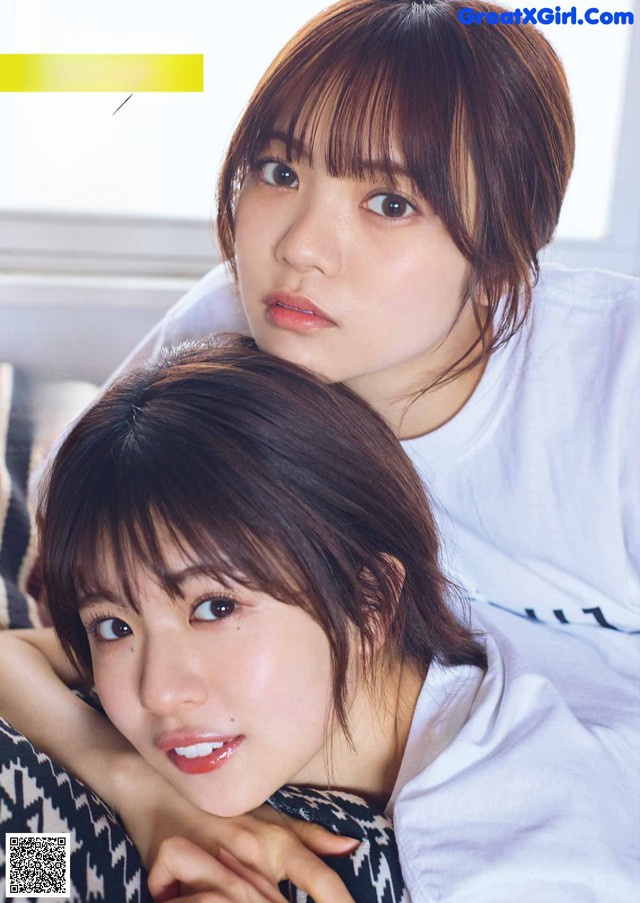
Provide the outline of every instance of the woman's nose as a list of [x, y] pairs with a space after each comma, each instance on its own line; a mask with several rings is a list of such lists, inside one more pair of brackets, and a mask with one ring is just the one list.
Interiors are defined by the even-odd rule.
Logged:
[[329, 204], [315, 203], [311, 201], [296, 210], [294, 218], [286, 224], [283, 232], [276, 246], [276, 258], [301, 274], [316, 271], [330, 278], [338, 274], [342, 269], [343, 251], [339, 218]]
[[172, 631], [168, 631], [164, 634], [146, 638], [140, 681], [140, 700], [143, 708], [155, 715], [169, 715], [177, 713], [182, 709], [196, 708], [204, 703], [208, 697], [209, 690], [205, 676], [199, 667], [198, 660], [185, 642]]

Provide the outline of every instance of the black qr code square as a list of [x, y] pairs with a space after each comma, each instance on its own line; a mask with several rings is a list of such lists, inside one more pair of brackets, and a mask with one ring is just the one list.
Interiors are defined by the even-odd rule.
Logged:
[[70, 896], [70, 833], [6, 833], [6, 898], [62, 898]]

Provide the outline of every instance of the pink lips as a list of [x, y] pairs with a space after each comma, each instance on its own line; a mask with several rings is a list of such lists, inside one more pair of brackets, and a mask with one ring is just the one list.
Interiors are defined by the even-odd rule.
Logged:
[[[200, 774], [212, 771], [220, 767], [233, 755], [244, 739], [244, 734], [233, 737], [216, 736], [204, 733], [191, 733], [183, 731], [175, 731], [163, 734], [155, 740], [155, 746], [166, 752], [168, 759], [181, 771], [188, 774]], [[204, 743], [222, 743], [222, 746], [203, 756], [189, 758], [176, 752], [176, 748], [186, 747]]]
[[200, 743], [224, 743], [233, 739], [233, 736], [216, 735], [203, 731], [192, 731], [183, 729], [176, 731], [166, 732], [158, 736], [154, 741], [154, 745], [160, 749], [166, 751], [180, 747], [185, 747], [194, 745]]
[[167, 752], [168, 759], [181, 771], [188, 774], [203, 774], [220, 768], [236, 751], [245, 737], [241, 735], [223, 743], [222, 747], [213, 750], [208, 755], [189, 758], [178, 754], [173, 748]]
[[325, 312], [306, 297], [285, 292], [276, 292], [267, 296], [264, 300], [267, 309], [266, 314], [267, 318], [272, 324], [281, 328], [304, 332], [324, 328], [333, 327], [337, 325]]

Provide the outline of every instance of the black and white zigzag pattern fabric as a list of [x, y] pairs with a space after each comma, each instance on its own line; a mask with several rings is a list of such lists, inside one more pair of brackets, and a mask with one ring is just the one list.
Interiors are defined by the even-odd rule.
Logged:
[[[72, 893], [69, 903], [92, 903], [97, 900], [112, 903], [151, 903], [139, 855], [127, 836], [122, 825], [107, 806], [84, 785], [54, 763], [4, 721], [0, 720], [0, 836], [7, 832], [69, 832], [71, 836], [71, 865]], [[5, 889], [6, 868], [4, 843], [0, 847], [0, 900]]]
[[[71, 836], [71, 861], [72, 903], [152, 903], [146, 887], [146, 875], [139, 856], [119, 820], [95, 794], [53, 762], [4, 721], [0, 720], [0, 837], [6, 832], [69, 832]], [[324, 825], [331, 830], [362, 840], [359, 849], [350, 857], [329, 859], [357, 903], [407, 903], [392, 826], [382, 813], [353, 795], [286, 787], [276, 793], [269, 802], [285, 814]], [[280, 887], [284, 897], [293, 903], [312, 903], [308, 895], [283, 882]], [[0, 843], [0, 900], [5, 898], [5, 845]], [[33, 899], [30, 903], [46, 903]]]
[[36, 602], [28, 593], [26, 588], [35, 553], [34, 534], [27, 504], [27, 487], [33, 441], [33, 424], [30, 386], [25, 376], [6, 363], [0, 363], [0, 629], [39, 626], [40, 622]]
[[[359, 797], [336, 791], [322, 791], [288, 786], [275, 793], [268, 801], [278, 810], [290, 816], [321, 824], [334, 832], [361, 840], [360, 847], [349, 857], [332, 859], [331, 864], [357, 903], [410, 903], [402, 878], [394, 832], [391, 824], [382, 811], [376, 809]], [[310, 896], [290, 886], [280, 888], [292, 903], [312, 903]]]

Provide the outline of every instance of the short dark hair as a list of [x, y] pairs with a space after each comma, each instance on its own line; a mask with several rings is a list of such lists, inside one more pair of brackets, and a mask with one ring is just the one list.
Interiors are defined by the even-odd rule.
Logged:
[[[349, 660], [349, 625], [356, 626], [372, 676], [379, 659], [371, 653], [382, 635], [386, 654], [407, 659], [425, 669], [434, 658], [447, 664], [485, 664], [484, 652], [449, 607], [453, 590], [439, 566], [437, 533], [420, 479], [390, 429], [359, 397], [340, 384], [332, 386], [300, 368], [258, 350], [252, 339], [226, 336], [206, 345], [184, 346], [163, 359], [118, 380], [77, 423], [64, 442], [46, 477], [39, 513], [44, 584], [53, 624], [69, 658], [87, 678], [91, 673], [90, 649], [77, 609], [85, 595], [98, 591], [106, 548], [119, 564], [122, 593], [137, 610], [131, 567], [141, 561], [173, 595], [180, 587], [172, 585], [161, 551], [160, 534], [167, 535], [223, 583], [232, 579], [305, 609], [325, 630], [332, 652], [335, 712], [347, 732], [345, 681]], [[396, 561], [405, 569], [404, 581], [399, 580]]]
[[[538, 251], [552, 239], [573, 164], [574, 136], [572, 109], [565, 74], [556, 53], [540, 31], [531, 25], [463, 25], [457, 17], [462, 9], [497, 13], [508, 12], [501, 6], [478, 0], [343, 0], [315, 16], [283, 48], [261, 79], [231, 139], [218, 182], [218, 237], [223, 257], [234, 268], [235, 209], [242, 182], [276, 126], [287, 134], [287, 154], [295, 162], [301, 142], [313, 150], [319, 119], [328, 112], [329, 129], [325, 162], [331, 175], [362, 178], [372, 157], [384, 161], [391, 186], [396, 182], [390, 163], [395, 138], [416, 190], [442, 220], [459, 250], [470, 263], [471, 274], [461, 305], [471, 302], [481, 338], [431, 384], [440, 385], [474, 366], [515, 335], [529, 313], [532, 289], [539, 275]], [[475, 217], [469, 222], [469, 160], [476, 180]]]

